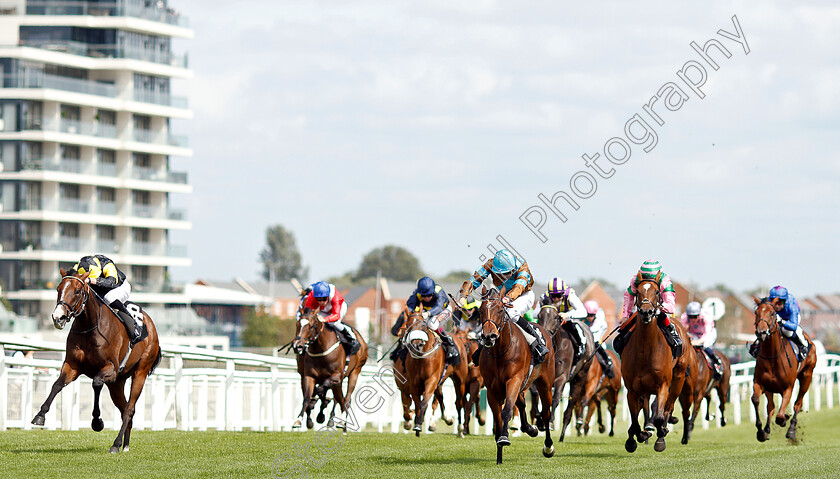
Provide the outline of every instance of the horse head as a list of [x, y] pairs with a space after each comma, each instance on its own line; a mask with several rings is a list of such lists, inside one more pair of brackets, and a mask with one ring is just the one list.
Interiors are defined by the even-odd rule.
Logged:
[[57, 287], [58, 296], [57, 304], [51, 316], [55, 328], [61, 330], [68, 322], [73, 320], [83, 313], [88, 298], [90, 294], [90, 287], [86, 282], [89, 276], [89, 272], [80, 277], [76, 276], [68, 276], [65, 270], [61, 267], [60, 272], [63, 278]]
[[508, 322], [508, 316], [506, 312], [502, 301], [505, 291], [504, 286], [500, 292], [495, 289], [491, 289], [488, 293], [487, 288], [483, 286], [481, 296], [482, 302], [479, 311], [482, 326], [482, 330], [478, 340], [485, 347], [489, 348], [495, 346], [505, 326]]
[[662, 272], [658, 273], [655, 278], [649, 279], [644, 278], [640, 272], [636, 276], [637, 291], [635, 300], [635, 304], [642, 322], [648, 324], [657, 316], [660, 310], [662, 298], [660, 292], [660, 285], [662, 277]]
[[310, 345], [317, 341], [324, 329], [324, 324], [317, 315], [317, 310], [304, 308], [300, 316], [300, 330], [298, 334], [294, 339], [292, 343], [292, 348], [298, 356], [308, 349]]
[[422, 315], [422, 310], [413, 310], [406, 307], [404, 311], [404, 321], [403, 325], [400, 329], [399, 335], [410, 350], [417, 354], [421, 353], [430, 339], [424, 319]]
[[538, 323], [546, 329], [552, 332], [557, 327], [559, 314], [557, 306], [551, 304], [549, 305], [542, 305], [538, 314]]
[[771, 302], [766, 298], [761, 299], [753, 298], [756, 304], [755, 315], [755, 333], [759, 342], [762, 342], [778, 329], [778, 324], [776, 318], [777, 313]]

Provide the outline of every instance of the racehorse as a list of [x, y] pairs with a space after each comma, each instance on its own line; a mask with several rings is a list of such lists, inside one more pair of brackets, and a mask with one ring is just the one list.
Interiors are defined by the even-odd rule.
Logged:
[[[641, 429], [638, 417], [640, 410], [644, 410], [646, 418], [650, 417], [657, 434], [654, 450], [660, 452], [666, 448], [665, 439], [675, 403], [678, 397], [682, 406], [685, 429], [689, 428], [690, 412], [697, 369], [695, 356], [690, 347], [683, 347], [681, 354], [673, 359], [671, 349], [657, 323], [662, 304], [660, 290], [661, 272], [653, 279], [644, 279], [640, 271], [636, 278], [637, 288], [635, 303], [637, 311], [628, 321], [633, 321], [635, 330], [629, 338], [621, 354], [621, 370], [627, 390], [627, 400], [631, 418], [625, 450], [632, 453], [638, 448], [633, 436], [640, 442], [644, 442], [651, 436], [651, 432]], [[688, 336], [680, 323], [673, 321], [684, 345], [690, 344]], [[648, 411], [650, 396], [656, 397], [652, 409]], [[685, 432], [682, 439], [683, 445], [689, 440]]]
[[[555, 376], [553, 386], [553, 400], [551, 410], [551, 418], [549, 427], [553, 429], [555, 412], [559, 404], [562, 392], [566, 384], [570, 385], [569, 398], [563, 417], [563, 422], [559, 440], [563, 443], [567, 426], [570, 422], [575, 406], [579, 404], [584, 397], [584, 390], [585, 382], [590, 366], [594, 361], [592, 357], [594, 350], [594, 340], [588, 327], [582, 327], [586, 341], [585, 350], [581, 358], [575, 363], [574, 358], [576, 347], [571, 335], [565, 328], [561, 326], [562, 319], [556, 307], [552, 305], [543, 305], [538, 314], [538, 323], [548, 330], [552, 335], [555, 354]], [[534, 392], [532, 387], [532, 416], [536, 403]]]
[[[300, 329], [291, 346], [299, 358], [299, 370], [303, 395], [303, 407], [292, 428], [301, 428], [301, 418], [307, 414], [307, 429], [313, 426], [309, 417], [317, 386], [332, 390], [334, 401], [345, 415], [345, 419], [340, 427], [346, 435], [348, 411], [359, 374], [368, 357], [368, 348], [366, 342], [354, 328], [353, 332], [360, 345], [359, 351], [347, 361], [345, 349], [338, 340], [337, 333], [326, 326], [316, 310], [304, 307], [300, 313]], [[346, 394], [341, 390], [344, 377], [349, 379]], [[330, 416], [329, 427], [334, 426], [334, 406]], [[319, 418], [319, 421], [323, 419], [323, 408]], [[321, 399], [325, 401], [322, 394]]]
[[[432, 416], [434, 413], [434, 402], [438, 403], [446, 423], [452, 425], [451, 419], [445, 417], [441, 386], [446, 379], [451, 377], [455, 388], [456, 396], [455, 401], [458, 419], [458, 435], [462, 436], [464, 428], [465, 390], [468, 372], [466, 350], [460, 339], [453, 338], [462, 362], [455, 366], [445, 364], [445, 353], [440, 339], [435, 332], [428, 327], [422, 316], [422, 311], [411, 311], [406, 307], [403, 340], [408, 351], [405, 361], [405, 368], [410, 398], [414, 404], [414, 427], [415, 435], [420, 436], [427, 406], [431, 400], [433, 404]], [[404, 403], [404, 420], [407, 422], [411, 420]], [[436, 427], [432, 422], [429, 426], [429, 431], [435, 431]]]
[[721, 414], [720, 421], [721, 426], [726, 426], [725, 411], [725, 405], [728, 400], [729, 392], [729, 385], [731, 373], [730, 361], [726, 355], [719, 351], [713, 350], [713, 352], [721, 362], [722, 368], [722, 373], [720, 378], [715, 378], [713, 367], [708, 362], [707, 356], [702, 346], [694, 346], [697, 361], [698, 369], [697, 379], [694, 391], [694, 403], [691, 423], [692, 427], [696, 418], [700, 411], [703, 400], [705, 399], [707, 403], [707, 408], [705, 418], [708, 422], [710, 419], [710, 412], [712, 404], [711, 399], [711, 391], [716, 389], [720, 403], [719, 408]]
[[[104, 423], [100, 417], [99, 398], [103, 385], [107, 385], [112, 400], [121, 413], [122, 425], [109, 452], [128, 451], [136, 402], [142, 392], [146, 379], [160, 362], [161, 354], [156, 327], [144, 310], [143, 317], [148, 336], [130, 348], [128, 335], [123, 324], [117, 316], [103, 301], [87, 282], [89, 272], [80, 276], [68, 276], [63, 267], [60, 271], [62, 278], [57, 288], [58, 294], [57, 304], [52, 314], [53, 325], [58, 329], [63, 329], [68, 322], [72, 323], [67, 339], [65, 359], [59, 376], [53, 385], [49, 395], [32, 421], [34, 425], [43, 426], [46, 414], [59, 391], [82, 374], [92, 378], [94, 395], [91, 428], [98, 432], [104, 428]], [[128, 401], [125, 396], [125, 383], [131, 377], [131, 385]], [[122, 361], [126, 361], [121, 369]]]
[[[497, 446], [497, 464], [501, 464], [503, 459], [503, 447], [509, 445], [508, 428], [515, 404], [520, 413], [521, 430], [532, 437], [537, 437], [538, 429], [546, 431], [543, 452], [544, 457], [552, 457], [555, 453], [548, 425], [552, 398], [552, 385], [555, 378], [553, 345], [549, 333], [543, 328], [536, 325], [549, 351], [543, 363], [531, 367], [531, 351], [523, 333], [511, 320], [503, 305], [504, 287], [501, 292], [494, 288], [488, 293], [487, 288], [482, 288], [482, 303], [479, 310], [482, 328], [479, 340], [482, 346], [479, 358], [479, 367], [487, 389], [487, 399], [494, 416], [494, 434]], [[536, 419], [537, 428], [528, 423], [523, 392], [535, 383], [541, 399], [541, 413]]]
[[[475, 409], [475, 413], [479, 426], [483, 426], [485, 422], [484, 418], [481, 412], [479, 401], [480, 397], [480, 391], [484, 386], [484, 381], [478, 366], [470, 362], [468, 365], [468, 370], [465, 391], [465, 400], [464, 435], [470, 435], [470, 421], [473, 408]], [[459, 338], [465, 346], [468, 354], [464, 357], [464, 361], [469, 361], [480, 347], [477, 339], [470, 339], [468, 331], [459, 331], [454, 335]]]
[[[756, 415], [757, 439], [762, 442], [767, 440], [770, 432], [770, 420], [775, 410], [773, 393], [782, 394], [782, 402], [775, 419], [777, 425], [784, 427], [789, 417], [792, 421], [785, 436], [790, 440], [796, 442], [797, 416], [802, 407], [804, 397], [810, 386], [816, 361], [816, 352], [809, 336], [805, 336], [811, 347], [807, 356], [802, 363], [798, 363], [796, 354], [789, 340], [782, 335], [775, 309], [767, 298], [761, 299], [754, 298], [756, 303], [755, 318], [755, 332], [759, 345], [754, 373], [753, 394], [751, 398]], [[767, 398], [767, 426], [762, 429], [759, 413], [759, 400], [763, 393]], [[785, 413], [792, 396], [794, 383], [799, 380], [799, 392], [793, 408], [793, 417]]]
[[[576, 408], [576, 414], [578, 418], [576, 425], [578, 435], [584, 434], [588, 436], [592, 414], [597, 412], [597, 422], [601, 433], [605, 432], [601, 409], [601, 401], [605, 399], [610, 415], [610, 427], [609, 436], [614, 436], [614, 423], [616, 416], [616, 408], [619, 392], [622, 386], [621, 364], [617, 355], [612, 351], [607, 350], [606, 353], [610, 358], [613, 364], [614, 378], [607, 378], [599, 361], [593, 361], [586, 378], [584, 390], [584, 399], [579, 402]], [[586, 402], [585, 413], [584, 418], [584, 402]]]

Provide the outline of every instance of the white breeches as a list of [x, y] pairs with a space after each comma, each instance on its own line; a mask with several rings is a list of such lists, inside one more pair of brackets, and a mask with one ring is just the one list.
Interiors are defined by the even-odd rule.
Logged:
[[453, 308], [451, 304], [448, 304], [446, 308], [442, 312], [437, 315], [430, 317], [426, 319], [426, 325], [431, 329], [437, 332], [442, 323], [452, 318]]
[[506, 309], [511, 320], [515, 322], [519, 320], [526, 312], [532, 308], [535, 300], [535, 296], [533, 291], [528, 291], [512, 302], [512, 306]]
[[106, 293], [103, 298], [106, 303], [110, 305], [113, 301], [118, 300], [124, 303], [128, 300], [131, 291], [131, 287], [129, 281], [124, 281], [122, 285], [120, 285]]

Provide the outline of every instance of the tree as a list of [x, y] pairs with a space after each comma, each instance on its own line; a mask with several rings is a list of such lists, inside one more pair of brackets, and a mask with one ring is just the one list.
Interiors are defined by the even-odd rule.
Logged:
[[473, 271], [459, 270], [455, 270], [450, 272], [444, 276], [439, 278], [435, 278], [436, 281], [442, 283], [462, 283], [473, 275]]
[[371, 251], [364, 256], [354, 277], [355, 281], [376, 276], [379, 271], [383, 277], [398, 281], [414, 281], [424, 275], [418, 260], [414, 255], [404, 248], [392, 245], [387, 245]]
[[308, 274], [308, 268], [303, 267], [300, 253], [297, 248], [295, 239], [293, 234], [281, 225], [274, 225], [266, 229], [266, 245], [260, 254], [260, 260], [263, 265], [262, 277], [269, 281], [273, 270], [275, 280], [289, 280], [295, 278], [305, 278]]
[[244, 346], [249, 347], [271, 347], [280, 345], [285, 343], [295, 336], [295, 319], [283, 319], [273, 316], [262, 310], [254, 310], [247, 316], [246, 321], [245, 328], [242, 334], [242, 341]]

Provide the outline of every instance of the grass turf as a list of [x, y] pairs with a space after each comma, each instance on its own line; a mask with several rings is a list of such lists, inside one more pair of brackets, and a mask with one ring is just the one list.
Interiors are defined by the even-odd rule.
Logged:
[[555, 442], [556, 454], [550, 460], [541, 456], [543, 438], [513, 437], [511, 446], [505, 448], [504, 465], [495, 465], [495, 444], [490, 436], [475, 436], [459, 439], [450, 433], [425, 434], [418, 438], [411, 434], [352, 433], [343, 437], [314, 433], [134, 431], [129, 453], [107, 454], [116, 432], [21, 430], [0, 431], [0, 477], [130, 477], [135, 478], [178, 477], [283, 477], [362, 477], [401, 478], [428, 477], [552, 477], [759, 478], [763, 479], [798, 477], [819, 478], [840, 477], [840, 408], [800, 414], [799, 444], [793, 446], [784, 437], [784, 430], [773, 425], [769, 442], [757, 442], [754, 425], [747, 422], [722, 428], [696, 429], [689, 445], [680, 445], [681, 424], [677, 424], [667, 438], [667, 450], [655, 454], [651, 445], [640, 445], [635, 454], [625, 453], [626, 425], [617, 423], [615, 438], [599, 433], [587, 437], [567, 436], [564, 444]]

